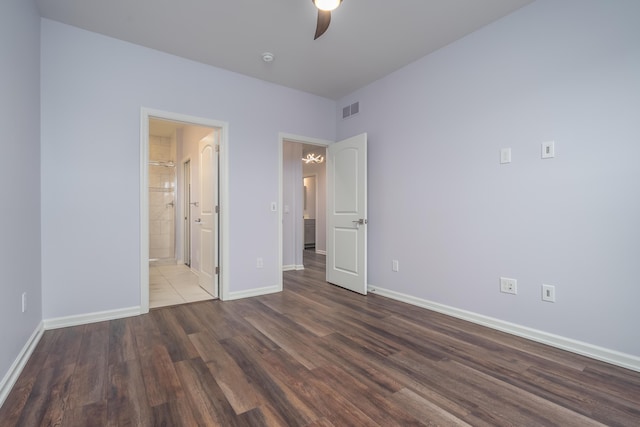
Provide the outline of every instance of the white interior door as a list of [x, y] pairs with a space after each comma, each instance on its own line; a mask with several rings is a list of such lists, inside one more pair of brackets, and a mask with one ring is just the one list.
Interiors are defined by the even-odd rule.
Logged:
[[200, 217], [194, 221], [200, 228], [200, 261], [199, 282], [200, 286], [213, 296], [218, 298], [218, 276], [216, 270], [218, 263], [218, 216], [217, 212], [218, 194], [217, 152], [214, 140], [215, 131], [209, 136], [205, 137], [199, 143], [200, 181]]
[[366, 133], [327, 146], [327, 243], [326, 280], [331, 283], [362, 294], [367, 294], [367, 153], [367, 137]]

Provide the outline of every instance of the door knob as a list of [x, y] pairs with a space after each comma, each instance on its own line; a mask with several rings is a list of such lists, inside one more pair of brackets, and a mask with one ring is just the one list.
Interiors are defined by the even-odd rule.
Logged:
[[199, 223], [200, 223], [203, 221], [199, 218], [198, 218], [194, 220], [194, 222]]

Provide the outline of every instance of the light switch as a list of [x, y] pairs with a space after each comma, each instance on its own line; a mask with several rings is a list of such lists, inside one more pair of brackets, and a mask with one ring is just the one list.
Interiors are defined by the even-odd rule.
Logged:
[[554, 141], [546, 141], [548, 142], [543, 142], [541, 146], [541, 157], [544, 159], [548, 158], [552, 158], [555, 156], [554, 147]]
[[271, 205], [271, 210], [272, 212], [276, 212], [277, 210], [277, 204], [276, 202], [272, 202]]
[[500, 163], [503, 164], [510, 163], [511, 161], [511, 148], [502, 148], [500, 151]]

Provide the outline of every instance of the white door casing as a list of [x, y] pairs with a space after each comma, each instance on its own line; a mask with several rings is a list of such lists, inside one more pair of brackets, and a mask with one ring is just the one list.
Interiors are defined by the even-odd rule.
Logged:
[[326, 281], [365, 295], [367, 291], [367, 134], [364, 133], [328, 146], [327, 154], [327, 242]]
[[192, 230], [191, 221], [192, 221], [191, 210], [191, 159], [190, 158], [183, 160], [183, 216], [183, 246], [182, 250], [183, 256], [183, 263], [190, 267], [191, 265], [191, 228]]
[[200, 260], [199, 285], [214, 297], [218, 297], [218, 283], [216, 269], [218, 262], [218, 240], [217, 231], [218, 215], [217, 211], [218, 195], [217, 151], [214, 139], [216, 132], [212, 132], [209, 136], [202, 139], [199, 143], [200, 181], [200, 216], [196, 221], [196, 226], [200, 228]]
[[[190, 125], [209, 127], [215, 130], [216, 142], [218, 148], [217, 157], [217, 194], [219, 210], [218, 217], [218, 263], [220, 267], [217, 278], [218, 286], [218, 297], [222, 300], [228, 299], [230, 294], [229, 286], [230, 280], [230, 259], [228, 255], [230, 251], [230, 236], [228, 216], [225, 212], [229, 205], [228, 168], [228, 156], [225, 155], [228, 145], [229, 124], [223, 121], [142, 107], [140, 116], [139, 179], [139, 193], [140, 229], [139, 240], [140, 248], [139, 257], [140, 279], [139, 283], [140, 291], [140, 303], [139, 314], [145, 314], [149, 312], [149, 163], [149, 119], [154, 118], [180, 122]], [[198, 211], [192, 211], [193, 216], [197, 215]]]

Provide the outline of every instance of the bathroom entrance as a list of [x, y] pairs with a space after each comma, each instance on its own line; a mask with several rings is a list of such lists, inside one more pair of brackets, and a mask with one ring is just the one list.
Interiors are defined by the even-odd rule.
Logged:
[[148, 243], [142, 254], [146, 262], [142, 267], [142, 299], [143, 311], [146, 300], [151, 308], [221, 297], [222, 233], [220, 183], [225, 181], [221, 165], [221, 146], [225, 140], [226, 124], [204, 120], [202, 125], [184, 116], [163, 113], [156, 117], [154, 113], [148, 115], [143, 127], [148, 133], [142, 140], [142, 148], [145, 159], [145, 199], [142, 208], [146, 231], [143, 243]]

